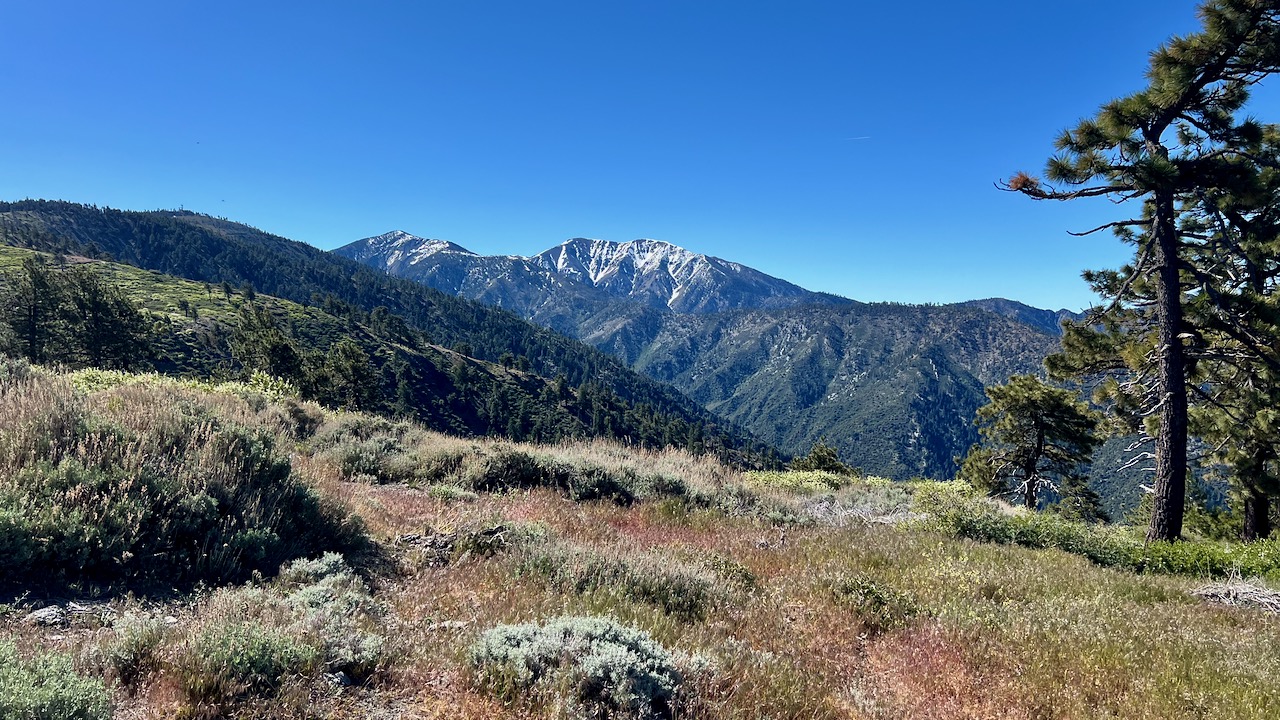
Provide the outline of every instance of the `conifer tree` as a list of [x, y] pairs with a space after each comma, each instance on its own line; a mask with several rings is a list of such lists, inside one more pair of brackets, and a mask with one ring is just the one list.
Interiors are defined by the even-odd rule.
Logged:
[[118, 369], [129, 369], [146, 360], [151, 350], [151, 330], [149, 317], [117, 286], [109, 283], [96, 271], [81, 267], [66, 275], [65, 289], [72, 321], [74, 344], [79, 360], [91, 367]]
[[1035, 510], [1040, 489], [1057, 487], [1056, 481], [1072, 477], [1081, 465], [1088, 462], [1099, 441], [1095, 432], [1098, 422], [1097, 413], [1091, 410], [1070, 391], [1048, 385], [1030, 374], [1011, 377], [1008, 384], [986, 388], [990, 403], [978, 409], [976, 421], [983, 440], [972, 449], [962, 465], [961, 476], [987, 489], [1002, 492], [1010, 488], [1021, 493], [1024, 505]]
[[[1128, 395], [1151, 420], [1147, 427], [1155, 440], [1155, 483], [1149, 540], [1171, 540], [1181, 537], [1187, 473], [1188, 402], [1190, 365], [1185, 307], [1192, 280], [1184, 273], [1190, 250], [1180, 220], [1205, 192], [1230, 191], [1247, 178], [1263, 140], [1263, 128], [1253, 120], [1239, 118], [1253, 84], [1280, 68], [1280, 3], [1275, 0], [1209, 0], [1200, 7], [1202, 31], [1170, 40], [1151, 55], [1146, 89], [1103, 105], [1098, 115], [1063, 133], [1057, 142], [1059, 152], [1046, 166], [1047, 184], [1022, 172], [1013, 176], [1004, 186], [1037, 199], [1068, 200], [1098, 196], [1142, 205], [1137, 216], [1110, 222], [1088, 232], [1112, 229], [1123, 240], [1135, 246], [1135, 260], [1118, 271], [1090, 272], [1084, 275], [1109, 304], [1095, 312], [1090, 323], [1107, 326], [1112, 357], [1122, 359], [1138, 390]], [[1078, 343], [1088, 346], [1095, 341], [1081, 339], [1089, 328], [1074, 330]]]
[[24, 260], [20, 270], [6, 279], [4, 306], [7, 321], [13, 331], [18, 349], [25, 358], [34, 363], [44, 363], [56, 359], [51, 354], [55, 349], [65, 346], [68, 339], [68, 319], [65, 304], [65, 285], [58, 271], [36, 256]]
[[822, 471], [849, 475], [854, 474], [852, 468], [840, 461], [837, 449], [829, 445], [824, 438], [820, 438], [813, 446], [809, 454], [803, 457], [794, 459], [789, 465], [790, 470], [801, 471]]

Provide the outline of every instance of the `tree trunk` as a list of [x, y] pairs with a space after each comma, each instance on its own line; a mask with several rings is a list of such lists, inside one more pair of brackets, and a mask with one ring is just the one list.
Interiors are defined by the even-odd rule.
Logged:
[[1035, 511], [1038, 505], [1037, 498], [1038, 475], [1037, 471], [1040, 460], [1043, 456], [1045, 443], [1045, 435], [1044, 428], [1037, 423], [1036, 428], [1036, 437], [1034, 453], [1024, 468], [1024, 476], [1026, 480], [1026, 486], [1024, 492], [1024, 504], [1030, 510]]
[[1147, 535], [1148, 540], [1178, 540], [1182, 534], [1186, 485], [1186, 463], [1188, 422], [1184, 348], [1180, 336], [1183, 324], [1178, 263], [1178, 245], [1173, 194], [1167, 191], [1156, 192], [1153, 232], [1156, 295], [1157, 351], [1157, 388], [1160, 403], [1158, 417], [1160, 424], [1156, 439], [1156, 473], [1153, 502], [1153, 511]]
[[1271, 498], [1263, 492], [1255, 488], [1248, 488], [1244, 495], [1243, 524], [1241, 539], [1246, 542], [1268, 538], [1271, 533], [1270, 515], [1271, 505]]

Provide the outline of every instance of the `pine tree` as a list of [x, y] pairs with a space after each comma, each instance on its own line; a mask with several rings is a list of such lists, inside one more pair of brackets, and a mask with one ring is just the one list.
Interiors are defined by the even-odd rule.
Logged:
[[25, 358], [34, 363], [44, 363], [56, 359], [53, 354], [56, 348], [65, 347], [69, 339], [69, 326], [65, 303], [66, 287], [59, 271], [50, 267], [37, 256], [24, 259], [20, 271], [5, 278], [5, 294], [3, 305], [8, 325], [12, 328], [18, 349]]
[[1094, 523], [1104, 523], [1112, 521], [1102, 504], [1102, 499], [1099, 493], [1091, 488], [1086, 479], [1077, 475], [1069, 475], [1063, 479], [1059, 489], [1059, 499], [1054, 505], [1052, 509], [1065, 519]]
[[373, 366], [369, 355], [354, 341], [349, 338], [343, 338], [330, 349], [326, 363], [326, 369], [333, 384], [333, 391], [343, 408], [354, 410], [372, 410], [380, 401], [382, 394], [377, 372]]
[[820, 438], [813, 446], [809, 454], [803, 457], [793, 460], [789, 465], [789, 469], [799, 471], [822, 471], [840, 474], [852, 475], [853, 471], [850, 467], [840, 461], [837, 449], [827, 444], [825, 438]]
[[1037, 508], [1037, 498], [1041, 489], [1057, 487], [1055, 481], [1072, 477], [1080, 466], [1088, 462], [1100, 440], [1095, 433], [1099, 416], [1069, 391], [1051, 386], [1030, 375], [1013, 376], [1007, 384], [986, 388], [990, 403], [978, 409], [976, 421], [983, 440], [970, 451], [962, 466], [961, 477], [982, 479], [977, 484], [1002, 492], [1011, 489], [1021, 493], [1024, 504], [1031, 509]]
[[78, 268], [65, 275], [65, 293], [71, 318], [73, 345], [80, 362], [91, 367], [119, 369], [128, 369], [146, 360], [151, 350], [151, 324], [149, 318], [120, 288], [105, 281], [99, 272], [87, 268]]
[[1045, 175], [1056, 187], [1019, 172], [1005, 186], [1037, 199], [1067, 200], [1105, 196], [1117, 202], [1141, 202], [1140, 216], [1110, 222], [1089, 232], [1110, 229], [1135, 248], [1135, 261], [1118, 271], [1092, 272], [1084, 276], [1109, 303], [1090, 319], [1096, 324], [1110, 321], [1119, 339], [1115, 349], [1142, 389], [1128, 397], [1138, 398], [1151, 418], [1155, 449], [1156, 477], [1149, 540], [1171, 540], [1181, 537], [1187, 473], [1189, 366], [1184, 305], [1188, 298], [1183, 272], [1189, 249], [1178, 220], [1205, 192], [1234, 187], [1241, 179], [1240, 165], [1251, 162], [1263, 139], [1263, 129], [1253, 120], [1238, 118], [1254, 83], [1280, 68], [1280, 4], [1273, 0], [1209, 0], [1200, 8], [1203, 30], [1171, 40], [1151, 55], [1147, 89], [1104, 105], [1098, 115], [1063, 133], [1056, 144], [1060, 153], [1049, 161]]

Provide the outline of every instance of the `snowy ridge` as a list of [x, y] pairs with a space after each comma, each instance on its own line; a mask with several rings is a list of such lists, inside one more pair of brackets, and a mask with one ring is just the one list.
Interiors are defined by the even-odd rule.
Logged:
[[735, 263], [695, 252], [663, 241], [644, 239], [622, 242], [583, 238], [575, 238], [529, 259], [531, 263], [617, 295], [667, 307], [678, 312], [699, 312], [764, 305], [772, 298], [800, 299], [810, 294], [802, 288]]
[[[623, 300], [682, 313], [707, 313], [733, 309], [778, 307], [813, 302], [828, 303], [839, 300], [814, 294], [800, 287], [742, 265], [692, 251], [664, 241], [646, 238], [623, 242], [576, 237], [534, 256], [480, 256], [452, 243], [422, 238], [402, 231], [394, 231], [347, 245], [334, 252], [389, 272], [413, 278], [446, 291], [509, 307], [533, 302], [540, 305], [554, 295], [573, 288], [603, 299]], [[540, 300], [528, 297], [528, 293], [544, 296]], [[526, 297], [510, 297], [514, 292]]]
[[345, 255], [361, 262], [375, 258], [389, 270], [405, 264], [414, 265], [438, 253], [455, 253], [475, 257], [479, 257], [474, 253], [450, 241], [423, 238], [401, 230], [396, 230], [373, 237], [364, 239], [341, 248]]

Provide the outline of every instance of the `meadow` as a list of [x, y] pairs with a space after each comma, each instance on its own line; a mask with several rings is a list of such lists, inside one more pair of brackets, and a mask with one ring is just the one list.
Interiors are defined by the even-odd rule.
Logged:
[[332, 411], [290, 397], [289, 388], [269, 381], [216, 385], [121, 373], [62, 374], [10, 363], [0, 373], [0, 572], [9, 581], [0, 614], [0, 716], [28, 718], [696, 718], [1272, 718], [1280, 704], [1280, 616], [1261, 608], [1210, 602], [1195, 591], [1234, 584], [1266, 599], [1280, 565], [1273, 541], [1247, 546], [1201, 540], [1168, 546], [1147, 545], [1125, 528], [1090, 526], [1019, 512], [951, 483], [906, 483], [819, 473], [747, 473], [679, 451], [647, 451], [599, 441], [542, 446], [440, 435], [406, 422]]

